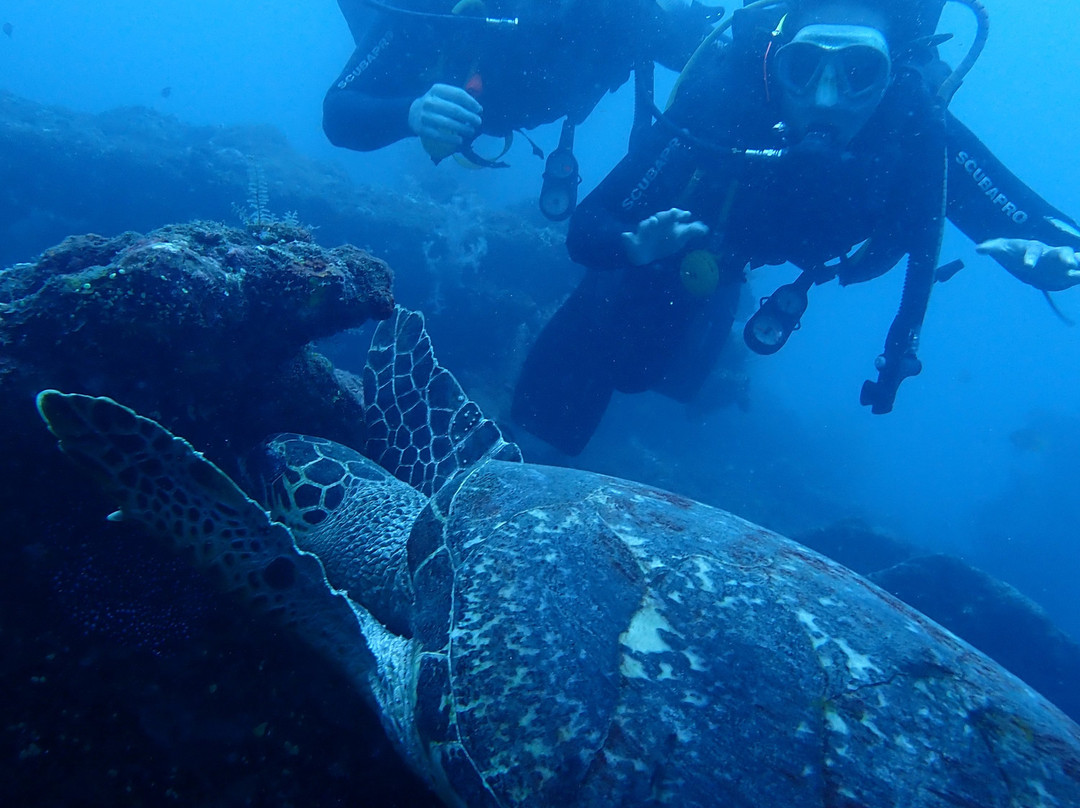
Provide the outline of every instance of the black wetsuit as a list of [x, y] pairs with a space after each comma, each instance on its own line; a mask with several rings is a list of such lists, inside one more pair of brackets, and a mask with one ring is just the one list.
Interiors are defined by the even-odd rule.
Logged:
[[[780, 112], [762, 77], [762, 47], [725, 44], [690, 71], [667, 115], [579, 206], [571, 221], [567, 245], [574, 260], [593, 270], [548, 323], [526, 361], [514, 396], [513, 419], [564, 452], [579, 453], [596, 428], [613, 391], [655, 390], [684, 402], [694, 397], [713, 367], [732, 324], [745, 268], [788, 262], [809, 270], [846, 254], [870, 236], [886, 257], [877, 267], [840, 266], [840, 283], [873, 278], [913, 251], [910, 236], [925, 232], [926, 191], [940, 199], [945, 172], [940, 150], [935, 161], [913, 158], [921, 123], [911, 107], [926, 112], [932, 95], [919, 75], [894, 83], [875, 114], [844, 153], [790, 150], [782, 157], [733, 156], [732, 149], [780, 149], [786, 145], [776, 127]], [[1080, 240], [1053, 225], [1052, 219], [1076, 225], [1017, 179], [955, 118], [945, 112], [942, 126], [948, 152], [946, 216], [976, 242], [998, 237], [1036, 239], [1053, 246], [1080, 246]], [[640, 268], [628, 265], [621, 236], [650, 215], [673, 207], [686, 210], [710, 227], [711, 234], [679, 254]], [[719, 261], [721, 282], [712, 294], [701, 298], [684, 287], [678, 268], [687, 251], [706, 247]]]
[[[653, 0], [486, 0], [485, 16], [520, 19], [516, 27], [421, 19], [392, 13], [373, 13], [361, 0], [338, 0], [358, 44], [354, 54], [324, 98], [324, 131], [333, 144], [362, 151], [374, 150], [412, 135], [407, 122], [410, 104], [437, 83], [461, 86], [478, 74], [482, 90], [476, 95], [484, 109], [481, 133], [500, 137], [568, 116], [575, 123], [582, 121], [604, 94], [624, 84], [636, 62], [647, 57], [678, 70], [708, 31], [704, 10], [699, 6], [680, 14], [662, 16]], [[446, 15], [455, 4], [449, 0], [388, 0], [392, 4]]]

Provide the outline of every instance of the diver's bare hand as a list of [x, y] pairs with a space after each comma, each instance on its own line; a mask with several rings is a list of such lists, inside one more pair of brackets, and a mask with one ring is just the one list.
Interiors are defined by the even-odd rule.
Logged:
[[625, 232], [621, 235], [628, 262], [635, 266], [641, 266], [680, 252], [694, 239], [708, 234], [709, 228], [702, 221], [694, 220], [691, 212], [676, 208], [672, 208], [653, 215], [641, 221], [634, 232]]
[[482, 108], [478, 101], [463, 88], [444, 84], [435, 84], [423, 95], [410, 104], [408, 119], [409, 128], [415, 135], [452, 146], [460, 146], [474, 137], [480, 131]]
[[997, 238], [980, 243], [975, 247], [978, 253], [991, 256], [1009, 272], [1022, 281], [1044, 291], [1062, 291], [1080, 283], [1080, 258], [1075, 249], [1068, 247], [1051, 247], [1039, 241], [1033, 240]]

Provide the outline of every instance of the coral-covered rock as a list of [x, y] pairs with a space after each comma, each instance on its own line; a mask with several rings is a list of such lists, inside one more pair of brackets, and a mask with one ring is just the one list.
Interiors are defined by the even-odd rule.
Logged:
[[73, 236], [43, 254], [38, 262], [19, 264], [0, 273], [0, 398], [11, 407], [15, 423], [33, 415], [32, 398], [36, 390], [49, 386], [132, 397], [170, 422], [185, 422], [211, 439], [226, 435], [232, 447], [284, 428], [335, 434], [354, 442], [362, 421], [352, 409], [329, 364], [304, 348], [310, 342], [388, 315], [393, 309], [392, 275], [386, 263], [350, 245], [324, 251], [303, 228], [278, 221], [259, 228], [256, 234], [209, 222], [167, 226], [147, 234], [126, 233], [111, 239], [93, 235]]

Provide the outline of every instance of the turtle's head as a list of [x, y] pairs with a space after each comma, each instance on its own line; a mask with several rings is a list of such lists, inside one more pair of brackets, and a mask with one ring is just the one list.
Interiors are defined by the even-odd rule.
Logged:
[[289, 433], [274, 436], [250, 455], [244, 466], [252, 492], [274, 519], [290, 527], [300, 548], [320, 557], [332, 586], [345, 591], [392, 632], [408, 636], [408, 611], [413, 601], [407, 566], [406, 542], [415, 517], [427, 502], [424, 496], [358, 452], [328, 440]]

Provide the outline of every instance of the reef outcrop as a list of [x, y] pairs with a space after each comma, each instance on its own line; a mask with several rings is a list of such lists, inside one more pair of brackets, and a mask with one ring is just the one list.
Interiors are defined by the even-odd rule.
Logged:
[[339, 436], [347, 444], [362, 440], [362, 419], [331, 365], [307, 347], [311, 342], [389, 315], [393, 307], [392, 274], [387, 264], [352, 245], [323, 250], [303, 227], [278, 221], [250, 232], [209, 221], [167, 226], [144, 234], [128, 232], [115, 237], [75, 236], [44, 252], [37, 262], [18, 264], [0, 273], [0, 400], [8, 412], [0, 430], [33, 430], [33, 396], [43, 387], [58, 387], [138, 401], [169, 421], [186, 425], [222, 463], [239, 447], [282, 429]]

